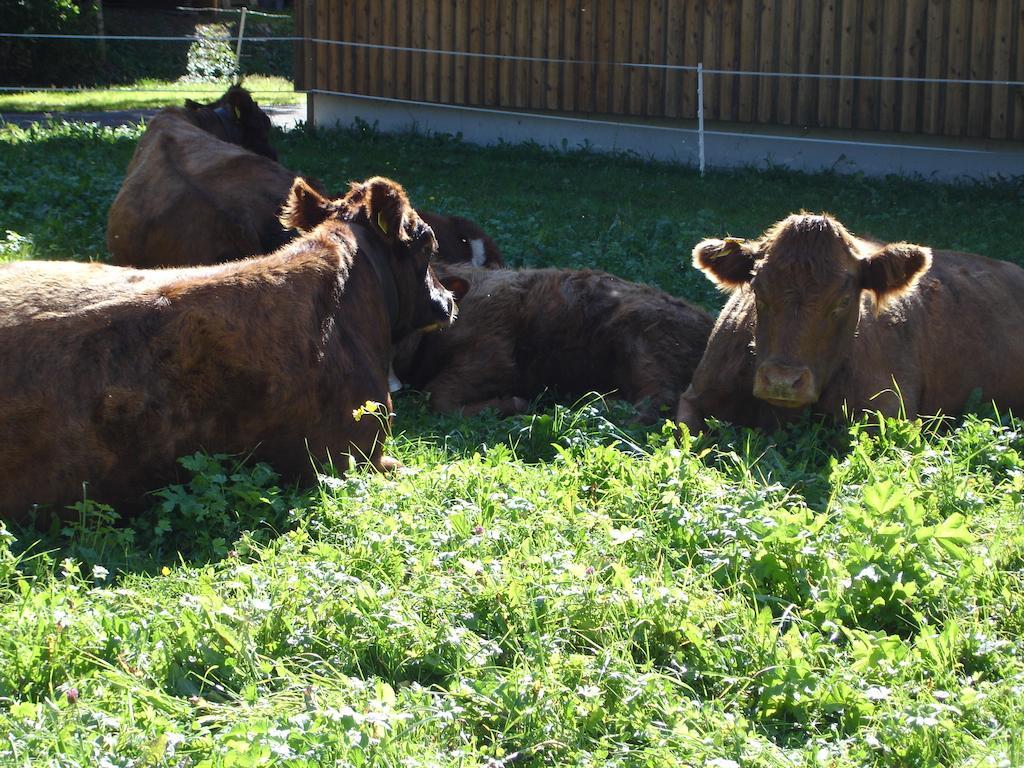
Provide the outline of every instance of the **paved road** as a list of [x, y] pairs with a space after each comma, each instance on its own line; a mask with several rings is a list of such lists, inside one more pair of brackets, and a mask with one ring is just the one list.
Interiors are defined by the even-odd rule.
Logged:
[[[134, 110], [118, 110], [91, 112], [51, 112], [29, 113], [14, 112], [0, 113], [0, 123], [12, 123], [23, 127], [29, 124], [51, 120], [66, 120], [72, 122], [94, 122], [106, 126], [117, 126], [137, 123], [150, 117], [156, 113], [155, 109], [136, 109]], [[271, 118], [273, 124], [285, 129], [290, 129], [297, 123], [306, 119], [306, 107], [303, 103], [298, 105], [280, 106], [267, 106], [261, 107]]]

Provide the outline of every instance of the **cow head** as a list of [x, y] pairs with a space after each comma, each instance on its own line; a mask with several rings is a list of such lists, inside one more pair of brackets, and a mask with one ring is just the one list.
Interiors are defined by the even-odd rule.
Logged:
[[471, 220], [458, 216], [446, 216], [430, 212], [421, 212], [421, 216], [433, 230], [439, 244], [437, 261], [455, 264], [466, 263], [474, 266], [494, 268], [505, 266], [500, 249], [481, 227]]
[[906, 243], [879, 245], [856, 240], [839, 222], [829, 216], [800, 213], [787, 217], [754, 242], [733, 238], [704, 240], [693, 249], [693, 263], [724, 291], [744, 291], [753, 304], [756, 365], [753, 387], [754, 396], [778, 407], [797, 408], [815, 403], [826, 385], [850, 354], [862, 309], [862, 294], [869, 294], [876, 312], [915, 289], [917, 281], [931, 265], [931, 249]]
[[201, 117], [200, 126], [227, 142], [237, 144], [251, 151], [276, 161], [279, 157], [269, 142], [269, 136], [271, 124], [270, 118], [260, 109], [257, 103], [246, 89], [237, 84], [231, 86], [225, 94], [210, 104], [204, 105], [189, 99], [185, 103], [185, 108]]
[[306, 232], [331, 219], [362, 227], [369, 234], [370, 253], [365, 254], [382, 280], [387, 304], [392, 317], [392, 339], [397, 340], [415, 330], [430, 330], [450, 325], [455, 318], [456, 310], [453, 296], [437, 279], [429, 263], [438, 250], [437, 241], [431, 229], [411, 206], [404, 189], [397, 182], [381, 177], [374, 177], [361, 183], [353, 182], [346, 196], [333, 200], [323, 197], [301, 178], [296, 178], [280, 218], [283, 226]]

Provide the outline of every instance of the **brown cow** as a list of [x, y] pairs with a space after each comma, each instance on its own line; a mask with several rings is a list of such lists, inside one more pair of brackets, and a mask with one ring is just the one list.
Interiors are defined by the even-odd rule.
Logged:
[[801, 213], [780, 221], [757, 240], [709, 239], [693, 248], [694, 264], [731, 295], [716, 324], [692, 383], [680, 400], [677, 418], [695, 432], [708, 416], [760, 427], [806, 408], [831, 417], [876, 410], [888, 415], [959, 414], [975, 390], [1005, 407], [1024, 407], [1024, 308], [1024, 268], [972, 254], [941, 252], [906, 243], [881, 244], [854, 237], [831, 216]]
[[700, 358], [713, 323], [711, 317], [693, 305], [649, 286], [631, 283], [603, 272], [556, 269], [490, 270], [461, 265], [437, 265], [438, 278], [459, 297], [460, 322], [448, 330], [419, 338], [415, 334], [397, 347], [395, 371], [403, 382], [430, 393], [430, 405], [437, 411], [461, 411], [468, 416], [490, 406], [505, 414], [524, 411], [528, 400], [549, 389], [562, 396], [576, 398], [588, 392], [611, 393], [640, 406], [643, 418], [655, 420], [662, 408], [673, 408]]
[[474, 221], [458, 216], [447, 216], [431, 212], [421, 212], [422, 217], [434, 231], [439, 245], [437, 261], [453, 264], [465, 263], [480, 267], [496, 268], [504, 266], [504, 260], [500, 250], [496, 244]]
[[128, 166], [124, 182], [108, 213], [107, 244], [114, 264], [141, 268], [211, 264], [271, 252], [298, 234], [281, 226], [277, 216], [296, 175], [279, 164], [268, 140], [270, 121], [244, 89], [233, 86], [221, 99], [209, 106], [166, 107], [151, 119]]
[[[271, 252], [299, 234], [281, 225], [279, 214], [296, 174], [275, 162], [277, 155], [268, 143], [270, 121], [244, 89], [233, 87], [220, 101], [204, 107], [188, 101], [186, 108], [166, 108], [152, 118], [134, 153], [121, 188], [108, 213], [107, 244], [113, 264], [143, 268], [214, 264]], [[423, 212], [422, 217], [432, 227], [440, 245], [435, 260], [502, 266], [501, 251], [478, 225], [464, 218]], [[234, 132], [224, 131], [233, 114], [239, 115]]]
[[372, 415], [356, 419], [353, 412], [369, 400], [391, 409], [387, 378], [393, 343], [414, 330], [449, 324], [455, 315], [453, 297], [436, 280], [428, 262], [437, 246], [432, 232], [409, 205], [404, 189], [387, 179], [375, 178], [353, 186], [345, 197], [328, 201], [297, 178], [283, 217], [305, 235], [272, 255], [217, 266], [163, 270], [141, 270], [65, 262], [18, 262], [0, 267], [0, 432], [0, 517], [23, 519], [35, 503], [59, 508], [81, 497], [85, 482], [91, 498], [137, 506], [144, 491], [175, 480], [175, 457], [198, 450], [235, 453], [251, 451], [290, 479], [311, 479], [315, 463], [334, 461], [343, 469], [347, 454], [383, 469], [395, 463], [381, 456], [382, 421]]

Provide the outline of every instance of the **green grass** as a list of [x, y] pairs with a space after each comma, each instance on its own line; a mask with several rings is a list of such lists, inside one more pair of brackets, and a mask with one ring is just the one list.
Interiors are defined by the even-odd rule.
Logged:
[[[0, 94], [0, 112], [47, 112], [149, 109], [182, 104], [186, 98], [207, 102], [214, 100], [226, 90], [226, 86], [220, 86], [214, 83], [187, 83], [146, 79], [127, 86], [111, 86], [100, 88], [85, 88], [69, 92], [33, 91]], [[286, 105], [302, 103], [305, 94], [295, 93], [292, 82], [282, 77], [252, 75], [245, 78], [244, 83], [261, 105]]]
[[[392, 479], [360, 473], [313, 490], [284, 488], [270, 468], [198, 455], [183, 460], [191, 482], [161, 491], [145, 516], [122, 522], [108, 509], [79, 505], [79, 522], [51, 532], [0, 535], [0, 765], [313, 766], [319, 765], [436, 766], [1014, 766], [1024, 764], [1024, 424], [1006, 417], [975, 415], [944, 425], [902, 421], [827, 427], [806, 421], [769, 436], [720, 426], [696, 442], [633, 426], [628, 406], [541, 406], [535, 414], [514, 419], [437, 417], [415, 393], [399, 396], [392, 450], [410, 468]], [[452, 140], [381, 136], [366, 130], [278, 137], [283, 160], [339, 189], [344, 180], [384, 172], [406, 183], [415, 204], [479, 219], [515, 264], [600, 266], [715, 306], [722, 300], [687, 264], [691, 245], [708, 234], [753, 235], [792, 209], [831, 210], [855, 231], [1018, 259], [1023, 227], [1020, 186], [934, 186], [912, 181], [744, 172], [698, 176], [690, 170], [585, 154], [550, 154], [535, 147], [473, 148]], [[105, 216], [138, 131], [64, 125], [0, 133], [0, 229], [6, 258], [101, 258]]]

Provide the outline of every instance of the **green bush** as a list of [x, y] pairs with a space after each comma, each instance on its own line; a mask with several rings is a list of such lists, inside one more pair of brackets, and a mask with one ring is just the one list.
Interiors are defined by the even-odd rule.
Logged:
[[[0, 71], [6, 84], [31, 85], [62, 85], [83, 83], [95, 79], [98, 72], [99, 59], [96, 55], [96, 43], [92, 41], [13, 39], [0, 40]], [[96, 7], [92, 0], [86, 0], [80, 5], [70, 0], [0, 0], [0, 17], [6, 32], [49, 34], [88, 34], [97, 32], [97, 16]]]
[[186, 72], [182, 79], [188, 82], [206, 82], [233, 81], [237, 79], [239, 74], [239, 63], [229, 40], [223, 39], [229, 36], [228, 26], [220, 24], [196, 25], [196, 34], [199, 39], [191, 44], [187, 55]]

